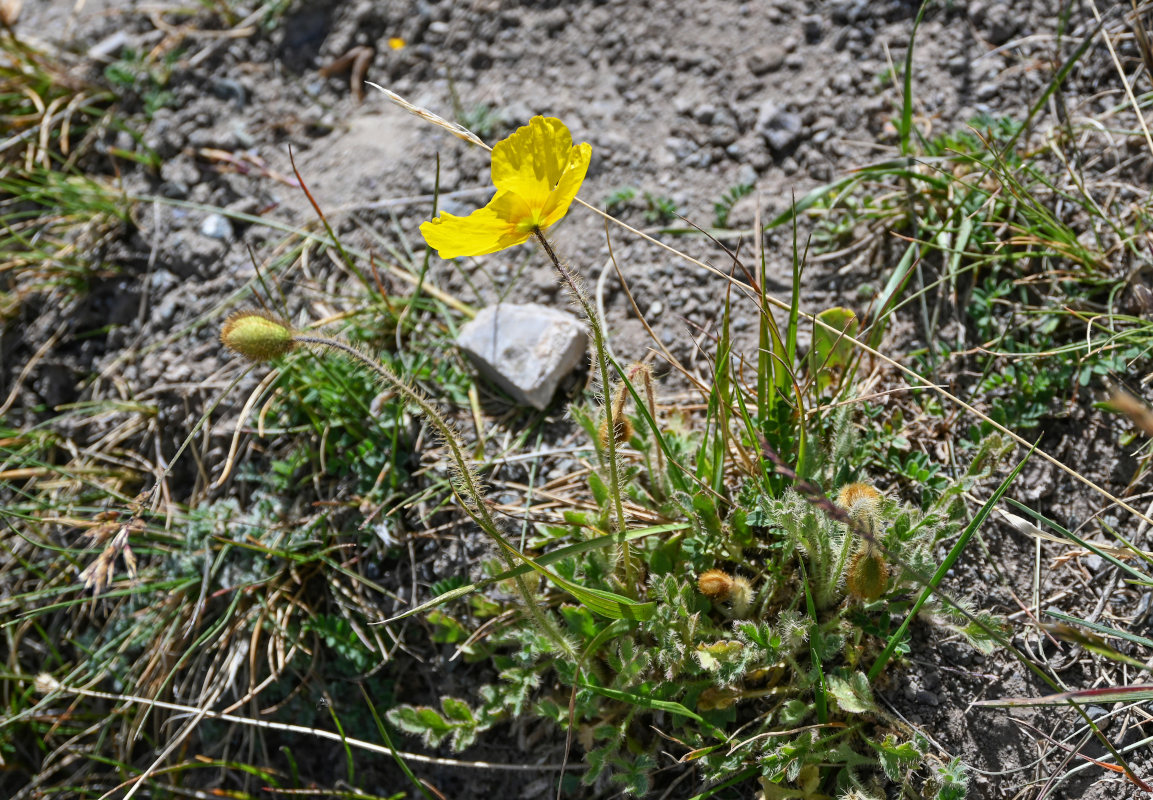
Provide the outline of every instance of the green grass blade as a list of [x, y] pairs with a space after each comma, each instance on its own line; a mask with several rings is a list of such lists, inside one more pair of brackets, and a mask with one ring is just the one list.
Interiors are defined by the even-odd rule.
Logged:
[[888, 662], [912, 621], [959, 557], [968, 542], [984, 522], [1026, 464], [1033, 451], [1031, 449], [993, 493], [966, 527], [940, 566], [930, 580], [898, 629], [889, 639], [887, 644], [870, 669], [868, 675], [870, 682], [875, 680]]
[[[469, 584], [455, 588], [403, 613], [374, 624], [388, 624], [439, 606], [457, 599], [499, 581], [526, 574], [533, 568], [527, 564], [523, 564], [511, 570], [506, 570], [483, 582]], [[611, 546], [619, 542], [620, 538], [617, 534], [605, 534], [596, 538], [571, 544], [535, 558], [535, 564], [543, 566], [599, 548]], [[625, 540], [630, 542], [652, 535], [680, 531], [691, 527], [690, 523], [668, 523], [627, 532]], [[622, 617], [622, 619], [646, 619], [649, 617]], [[651, 603], [639, 604], [634, 605], [655, 606]]]
[[359, 684], [362, 695], [385, 745], [389, 748], [396, 763], [409, 780], [423, 795], [428, 800], [436, 800], [435, 796], [428, 789], [415, 775], [393, 743], [386, 727], [368, 693], [367, 689], [363, 684]]
[[618, 701], [627, 703], [634, 706], [662, 711], [691, 719], [706, 727], [719, 738], [724, 738], [724, 734], [709, 723], [699, 715], [679, 703], [672, 701], [657, 700], [647, 696], [599, 686], [582, 682], [579, 687]]

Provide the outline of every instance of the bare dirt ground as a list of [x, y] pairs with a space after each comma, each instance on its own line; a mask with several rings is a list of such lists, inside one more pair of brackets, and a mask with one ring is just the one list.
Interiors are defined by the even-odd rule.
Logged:
[[[858, 167], [896, 157], [894, 120], [902, 99], [892, 71], [903, 59], [919, 4], [908, 0], [753, 1], [693, 0], [539, 2], [418, 0], [301, 0], [267, 23], [261, 14], [224, 29], [208, 11], [189, 13], [153, 1], [28, 2], [16, 32], [67, 52], [78, 70], [98, 74], [109, 60], [163, 45], [173, 53], [165, 90], [171, 94], [143, 125], [141, 139], [108, 131], [106, 146], [159, 155], [157, 170], [109, 160], [128, 193], [187, 201], [185, 206], [139, 203], [133, 226], [104, 246], [109, 275], [71, 305], [30, 309], [0, 339], [0, 396], [43, 342], [60, 329], [62, 342], [25, 382], [8, 422], [33, 425], [43, 410], [99, 396], [159, 396], [165, 407], [164, 446], [175, 449], [236, 369], [207, 320], [255, 278], [250, 247], [259, 259], [277, 239], [266, 227], [233, 218], [220, 236], [216, 208], [304, 226], [316, 217], [294, 180], [291, 159], [329, 219], [346, 241], [379, 251], [422, 247], [416, 228], [430, 214], [439, 158], [441, 208], [463, 214], [488, 198], [488, 155], [411, 116], [359, 81], [374, 81], [447, 118], [463, 117], [493, 142], [536, 114], [556, 115], [593, 148], [593, 166], [580, 196], [597, 206], [616, 199], [619, 216], [639, 228], [658, 229], [651, 216], [658, 201], [707, 228], [717, 202], [739, 185], [752, 189], [733, 206], [729, 226], [741, 229], [785, 211], [794, 199]], [[936, 3], [917, 32], [913, 77], [917, 124], [926, 132], [958, 129], [977, 116], [1022, 118], [1076, 40], [1094, 24], [1088, 9], [1076, 2], [1065, 37], [1058, 36], [1063, 3], [1044, 0]], [[1012, 717], [1044, 724], [1047, 716], [971, 709], [972, 700], [1040, 692], [1014, 660], [982, 657], [934, 627], [919, 627], [911, 664], [886, 694], [895, 707], [942, 746], [974, 767], [971, 797], [1010, 797], [1030, 777], [1037, 737]], [[719, 316], [723, 282], [705, 271], [693, 271], [651, 243], [613, 233], [612, 246], [642, 313], [668, 348], [689, 367], [701, 366], [709, 347], [700, 347]], [[542, 254], [523, 248], [474, 260], [461, 268], [434, 259], [429, 282], [464, 302], [479, 306], [498, 299], [566, 303]], [[834, 257], [814, 259], [802, 284], [805, 308], [861, 304], [888, 273], [883, 238], [863, 229]], [[980, 562], [960, 565], [950, 579], [952, 591], [1005, 615], [1021, 609], [1010, 589], [1027, 592], [1032, 578], [1033, 545], [994, 522], [982, 533], [989, 560], [1005, 570], [1001, 580]], [[1115, 450], [1092, 456], [1093, 441], [1077, 433], [1100, 425], [1085, 408], [1048, 426], [1043, 442], [1057, 457], [1099, 460], [1098, 478], [1116, 489], [1128, 481]], [[556, 230], [555, 244], [594, 286], [609, 264], [603, 220], [577, 209]], [[294, 313], [321, 319], [341, 311], [343, 278], [321, 264], [281, 286]], [[1094, 501], [1048, 468], [1030, 468], [1020, 488], [1073, 527], [1093, 515]], [[615, 350], [624, 358], [643, 358], [653, 345], [614, 275], [600, 287]], [[1092, 113], [1117, 80], [1103, 50], [1085, 61], [1062, 100], [1069, 116]], [[1118, 799], [1132, 788], [1111, 773], [1088, 770], [1051, 796]], [[769, 272], [771, 291], [787, 296], [791, 271], [791, 230], [770, 233]], [[1084, 586], [1116, 591], [1115, 612], [1135, 609], [1141, 594], [1082, 567]], [[676, 244], [725, 271], [728, 261], [715, 243], [685, 238]], [[183, 470], [177, 501], [212, 495], [205, 475]], [[910, 352], [923, 344], [915, 322], [895, 327], [891, 352]], [[96, 440], [117, 419], [79, 421], [78, 440]], [[221, 424], [206, 452], [216, 464], [223, 458], [232, 429]], [[495, 785], [486, 779], [460, 785], [456, 798], [480, 797]], [[1071, 687], [1093, 678], [1093, 670], [1076, 661], [1064, 676]], [[734, 329], [752, 336], [755, 309], [736, 312]], [[552, 790], [527, 782], [515, 788], [519, 797], [545, 796]], [[1153, 759], [1145, 751], [1130, 762], [1148, 775]], [[73, 336], [107, 324], [103, 336]], [[325, 295], [293, 291], [296, 281]]]

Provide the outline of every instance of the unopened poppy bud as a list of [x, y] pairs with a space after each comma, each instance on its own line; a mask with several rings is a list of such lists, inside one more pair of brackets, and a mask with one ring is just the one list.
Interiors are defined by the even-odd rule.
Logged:
[[848, 591], [855, 598], [866, 601], [874, 601], [882, 596], [887, 588], [889, 576], [889, 568], [881, 552], [866, 542], [853, 555], [848, 569], [846, 582]]
[[863, 501], [867, 503], [878, 503], [882, 497], [881, 493], [871, 485], [864, 483], [850, 483], [841, 488], [837, 497], [837, 504], [846, 510], [851, 510], [854, 506]]
[[[631, 440], [634, 433], [634, 427], [630, 420], [622, 414], [616, 417], [613, 427], [614, 438], [615, 444], [623, 444]], [[606, 419], [600, 423], [598, 430], [598, 434], [602, 448], [607, 450], [608, 446], [609, 430], [608, 420]]]
[[867, 533], [872, 534], [876, 532], [879, 521], [881, 502], [883, 495], [871, 485], [864, 483], [851, 483], [841, 488], [837, 497], [837, 505], [847, 511], [851, 519], [863, 528]]
[[719, 569], [711, 569], [699, 575], [698, 586], [701, 593], [712, 600], [723, 601], [728, 598], [734, 582], [732, 576]]
[[733, 578], [732, 585], [728, 598], [733, 615], [738, 618], [744, 618], [748, 612], [752, 602], [753, 594], [751, 585], [747, 579], [738, 576]]
[[742, 577], [734, 577], [719, 569], [711, 569], [701, 574], [698, 580], [698, 587], [701, 593], [715, 602], [729, 602], [733, 616], [740, 618], [746, 615], [751, 605], [753, 597], [753, 590], [748, 580]]
[[252, 311], [242, 311], [230, 316], [222, 328], [220, 338], [224, 345], [235, 352], [254, 362], [267, 361], [291, 351], [295, 345], [293, 338], [293, 331], [287, 325], [264, 313]]

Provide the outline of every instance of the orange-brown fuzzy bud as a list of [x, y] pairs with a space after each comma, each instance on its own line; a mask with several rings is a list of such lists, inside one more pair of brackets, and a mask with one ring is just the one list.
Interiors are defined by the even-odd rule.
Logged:
[[871, 485], [864, 483], [853, 483], [842, 487], [837, 496], [837, 505], [846, 510], [853, 521], [866, 532], [871, 535], [876, 533], [879, 522], [879, 514], [883, 495]]
[[241, 311], [230, 316], [222, 327], [220, 338], [225, 346], [254, 362], [263, 362], [285, 354], [294, 348], [293, 332], [290, 327], [270, 315], [255, 311]]
[[704, 595], [714, 601], [722, 601], [727, 600], [734, 585], [734, 579], [727, 573], [719, 569], [711, 569], [699, 575], [698, 584], [699, 591]]
[[702, 594], [716, 602], [728, 602], [734, 616], [741, 618], [746, 615], [751, 605], [753, 597], [753, 591], [751, 585], [747, 579], [739, 576], [734, 577], [719, 569], [711, 569], [701, 574], [698, 580], [698, 587]]
[[598, 429], [598, 438], [602, 449], [608, 450], [609, 442], [609, 420], [612, 419], [612, 428], [613, 440], [617, 445], [630, 441], [634, 433], [634, 428], [631, 422], [624, 413], [624, 408], [628, 394], [628, 386], [622, 383], [614, 393], [611, 404], [611, 412], [607, 412]]
[[889, 577], [889, 568], [881, 552], [867, 543], [863, 544], [854, 554], [849, 565], [846, 581], [848, 592], [855, 598], [866, 601], [873, 601], [879, 599], [887, 589]]
[[[613, 425], [614, 438], [615, 444], [623, 444], [631, 440], [634, 433], [634, 427], [630, 420], [622, 414], [616, 417], [614, 427]], [[607, 450], [608, 446], [609, 427], [607, 418], [600, 423], [598, 430], [598, 434], [602, 448]]]
[[864, 501], [872, 503], [879, 502], [882, 497], [881, 493], [871, 485], [864, 483], [850, 483], [841, 488], [837, 496], [837, 504], [845, 510], [850, 510], [858, 503]]

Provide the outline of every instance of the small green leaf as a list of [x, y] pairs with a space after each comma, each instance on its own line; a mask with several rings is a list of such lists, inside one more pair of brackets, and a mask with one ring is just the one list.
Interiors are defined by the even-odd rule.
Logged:
[[692, 501], [693, 507], [704, 527], [711, 535], [718, 537], [722, 536], [721, 523], [716, 502], [712, 495], [702, 491], [694, 495]]
[[443, 697], [441, 703], [445, 715], [448, 719], [472, 725], [476, 725], [476, 720], [472, 711], [466, 703], [456, 698], [450, 697]]
[[389, 710], [386, 715], [389, 721], [399, 729], [407, 733], [420, 736], [429, 746], [438, 746], [453, 730], [453, 726], [446, 721], [433, 709], [426, 707], [415, 707], [406, 705]]
[[580, 528], [587, 527], [591, 524], [591, 516], [585, 512], [568, 509], [563, 511], [562, 515], [566, 523]]
[[903, 768], [907, 766], [912, 767], [918, 764], [922, 755], [913, 742], [898, 743], [893, 735], [888, 735], [880, 744], [870, 742], [876, 748], [882, 768], [890, 780], [897, 781], [901, 779]]
[[609, 492], [607, 487], [601, 478], [594, 472], [590, 472], [588, 478], [589, 485], [595, 500], [599, 506], [604, 507], [609, 503]]
[[596, 621], [592, 615], [586, 608], [566, 605], [561, 607], [560, 611], [571, 631], [587, 639], [594, 637], [597, 633], [597, 626]]
[[431, 708], [427, 707], [421, 707], [416, 709], [418, 721], [423, 724], [427, 730], [435, 733], [439, 735], [444, 735], [452, 731], [452, 725], [445, 720], [438, 712]]
[[457, 727], [453, 735], [452, 744], [453, 752], [461, 752], [475, 742], [477, 735], [477, 729], [474, 727]]
[[876, 708], [868, 680], [864, 673], [856, 672], [848, 679], [832, 674], [827, 675], [828, 690], [843, 711], [853, 714], [871, 712]]
[[817, 314], [816, 319], [828, 328], [816, 323], [814, 327], [810, 357], [810, 374], [816, 376], [818, 387], [823, 389], [833, 383], [837, 372], [849, 364], [854, 349], [850, 338], [856, 336], [859, 323], [853, 311], [840, 307], [833, 307]]
[[425, 731], [426, 727], [420, 720], [417, 710], [411, 706], [401, 706], [385, 712], [388, 720], [395, 726], [406, 733], [420, 735]]
[[455, 644], [468, 638], [468, 632], [459, 621], [439, 610], [432, 610], [427, 616], [428, 621], [432, 624], [433, 628], [431, 635], [432, 641], [443, 644]]
[[612, 699], [627, 703], [639, 707], [662, 710], [675, 715], [689, 718], [711, 729], [713, 733], [723, 738], [723, 734], [712, 726], [699, 715], [677, 702], [653, 699], [651, 696], [631, 693], [599, 686], [587, 683], [580, 683], [580, 687]]

